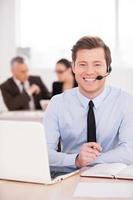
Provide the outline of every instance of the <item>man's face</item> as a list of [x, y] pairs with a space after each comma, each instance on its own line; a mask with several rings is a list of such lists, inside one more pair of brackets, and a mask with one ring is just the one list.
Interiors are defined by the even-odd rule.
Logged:
[[22, 82], [26, 81], [28, 78], [28, 68], [26, 64], [22, 64], [17, 62], [15, 62], [12, 67], [12, 73], [15, 78]]
[[90, 95], [96, 94], [104, 88], [105, 80], [105, 78], [101, 80], [95, 80], [95, 79], [98, 75], [102, 75], [106, 74], [107, 70], [107, 67], [103, 48], [95, 48], [93, 49], [87, 49], [79, 50], [77, 53], [76, 60], [74, 64], [73, 65], [73, 72], [75, 73], [75, 77], [79, 87], [80, 91], [87, 96]]

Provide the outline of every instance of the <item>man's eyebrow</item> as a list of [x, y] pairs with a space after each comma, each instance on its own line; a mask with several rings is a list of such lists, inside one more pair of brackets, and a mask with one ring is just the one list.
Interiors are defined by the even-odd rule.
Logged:
[[87, 63], [87, 61], [83, 61], [85, 60], [81, 61], [83, 60], [77, 62], [79, 63], [83, 62], [81, 63]]
[[101, 63], [103, 62], [99, 60], [95, 60], [94, 63], [97, 62]]

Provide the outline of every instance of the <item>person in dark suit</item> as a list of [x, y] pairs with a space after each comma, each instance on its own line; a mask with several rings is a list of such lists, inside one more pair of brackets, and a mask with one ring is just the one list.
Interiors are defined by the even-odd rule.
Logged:
[[40, 102], [41, 99], [50, 99], [50, 95], [51, 96], [47, 88], [44, 84], [39, 76], [29, 76], [28, 72], [28, 68], [27, 65], [22, 57], [16, 57], [11, 60], [11, 68], [12, 74], [13, 76], [3, 83], [0, 86], [4, 101], [6, 105], [9, 110], [30, 110], [41, 109]]
[[64, 59], [60, 59], [56, 64], [56, 72], [58, 80], [58, 81], [53, 82], [52, 89], [52, 96], [57, 95], [55, 94], [59, 94], [61, 93], [67, 89], [74, 88], [72, 87], [77, 87], [77, 85], [74, 75], [72, 71], [72, 66], [70, 61], [66, 59], [62, 58]]

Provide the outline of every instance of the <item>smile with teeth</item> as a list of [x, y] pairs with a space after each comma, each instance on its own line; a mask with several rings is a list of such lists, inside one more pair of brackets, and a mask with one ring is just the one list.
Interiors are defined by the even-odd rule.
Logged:
[[84, 82], [91, 83], [95, 81], [95, 78], [82, 78], [86, 81]]

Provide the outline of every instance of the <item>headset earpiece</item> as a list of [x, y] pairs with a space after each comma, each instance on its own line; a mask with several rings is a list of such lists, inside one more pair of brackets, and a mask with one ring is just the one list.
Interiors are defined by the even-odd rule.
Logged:
[[109, 74], [112, 70], [112, 67], [110, 66], [108, 66], [107, 71]]

